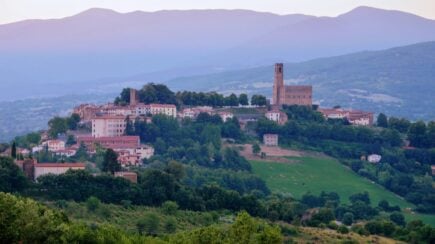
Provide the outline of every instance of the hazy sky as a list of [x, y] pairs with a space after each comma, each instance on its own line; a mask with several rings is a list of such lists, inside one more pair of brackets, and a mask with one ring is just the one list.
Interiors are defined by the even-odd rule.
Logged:
[[435, 19], [435, 0], [0, 0], [0, 23], [6, 23], [13, 22], [25, 19], [36, 19], [58, 18], [73, 15], [77, 13], [93, 7], [108, 8], [121, 12], [128, 12], [136, 10], [151, 11], [166, 9], [248, 9], [259, 11], [270, 12], [281, 14], [300, 13], [321, 16], [335, 16], [348, 11], [358, 6], [370, 6], [379, 8], [400, 10], [413, 13], [428, 18]]

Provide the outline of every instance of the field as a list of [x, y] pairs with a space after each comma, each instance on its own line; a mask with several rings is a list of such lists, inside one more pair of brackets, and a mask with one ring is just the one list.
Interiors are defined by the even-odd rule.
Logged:
[[[289, 194], [298, 199], [307, 192], [318, 194], [322, 191], [333, 191], [339, 194], [342, 202], [347, 203], [349, 196], [355, 193], [366, 191], [370, 194], [372, 205], [376, 205], [379, 201], [384, 199], [393, 205], [398, 205], [403, 209], [416, 207], [415, 206], [389, 191], [378, 185], [366, 179], [359, 176], [335, 160], [330, 158], [292, 157], [292, 163], [272, 163], [255, 160], [251, 161], [252, 166], [255, 173], [265, 180], [268, 186], [273, 192], [277, 192]], [[432, 215], [426, 215], [406, 213], [407, 219], [420, 219], [435, 226], [435, 217]]]

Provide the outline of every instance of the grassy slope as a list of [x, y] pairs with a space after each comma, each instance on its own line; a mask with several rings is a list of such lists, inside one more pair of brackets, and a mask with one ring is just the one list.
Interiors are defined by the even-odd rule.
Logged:
[[[280, 163], [270, 163], [258, 161], [251, 161], [254, 172], [264, 179], [271, 190], [275, 192], [288, 193], [292, 194], [296, 198], [300, 198], [304, 193], [309, 192], [318, 194], [322, 191], [336, 191], [340, 196], [342, 202], [348, 202], [348, 197], [352, 194], [365, 191], [369, 192], [373, 204], [376, 205], [380, 200], [384, 199], [393, 205], [398, 205], [403, 209], [414, 206], [386, 189], [359, 176], [333, 159], [325, 158], [312, 158], [304, 157], [302, 158], [293, 158], [295, 163], [286, 164]], [[416, 215], [406, 214], [408, 219], [420, 219], [435, 226], [435, 217], [432, 215]]]

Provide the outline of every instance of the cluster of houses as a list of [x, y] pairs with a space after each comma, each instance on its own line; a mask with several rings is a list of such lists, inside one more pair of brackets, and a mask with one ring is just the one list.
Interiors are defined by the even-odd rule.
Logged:
[[[141, 144], [139, 136], [125, 136], [128, 120], [133, 123], [138, 120], [147, 122], [151, 122], [152, 116], [160, 114], [180, 119], [187, 118], [194, 119], [201, 113], [220, 116], [224, 122], [233, 118], [234, 114], [228, 111], [207, 106], [187, 107], [178, 112], [176, 106], [172, 104], [149, 104], [139, 103], [136, 89], [130, 89], [130, 100], [129, 104], [122, 106], [111, 103], [101, 105], [83, 104], [74, 108], [73, 113], [78, 114], [82, 124], [87, 124], [91, 130], [91, 134], [79, 134], [75, 135], [76, 144], [67, 146], [65, 139], [57, 139], [51, 140], [44, 137], [42, 143], [30, 150], [18, 148], [18, 153], [24, 155], [47, 150], [61, 157], [69, 157], [74, 156], [81, 145], [85, 145], [90, 154], [96, 153], [97, 147], [113, 149], [118, 155], [118, 161], [125, 168], [140, 165], [143, 160], [152, 157], [154, 152], [153, 146]], [[269, 111], [264, 111], [264, 114], [242, 114], [236, 115], [242, 129], [249, 121], [255, 121], [262, 116], [281, 125], [285, 124], [288, 120], [287, 114], [281, 111], [282, 105], [297, 105], [312, 106], [312, 87], [294, 85], [288, 86], [284, 85], [283, 64], [276, 64], [272, 103]], [[59, 174], [65, 172], [69, 169], [85, 169], [85, 163], [38, 163], [33, 160], [18, 161], [18, 163], [30, 178], [35, 179], [41, 175], [49, 173]], [[325, 118], [334, 119], [347, 119], [351, 124], [367, 126], [373, 124], [373, 113], [356, 110], [346, 110], [339, 108], [319, 108], [318, 110]], [[278, 134], [264, 134], [262, 139], [265, 146], [278, 146]], [[134, 182], [137, 178], [133, 172], [117, 172], [117, 176], [124, 177]], [[366, 160], [375, 163], [380, 162], [380, 155], [370, 155]]]

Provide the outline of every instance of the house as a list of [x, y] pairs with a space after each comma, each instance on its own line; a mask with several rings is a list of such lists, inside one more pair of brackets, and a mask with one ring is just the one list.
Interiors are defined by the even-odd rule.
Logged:
[[372, 154], [367, 157], [367, 161], [371, 163], [379, 163], [382, 157], [381, 156], [381, 155], [376, 154]]
[[127, 180], [128, 180], [133, 183], [137, 183], [137, 173], [133, 172], [115, 172], [114, 176], [117, 177], [121, 177]]
[[114, 148], [114, 151], [118, 153], [118, 159], [119, 163], [123, 166], [132, 166], [132, 165], [136, 166], [142, 164], [142, 160], [146, 158], [147, 159], [153, 156], [154, 154], [154, 148], [150, 146], [146, 145], [147, 146], [142, 146], [135, 148]]
[[285, 124], [288, 120], [288, 118], [287, 114], [281, 111], [275, 109], [275, 110], [270, 111], [266, 112], [265, 117], [269, 120], [274, 121], [281, 125]]
[[153, 115], [161, 114], [176, 118], [177, 114], [177, 110], [175, 105], [171, 104], [151, 104], [147, 105], [150, 107], [150, 113]]
[[65, 142], [61, 140], [49, 140], [44, 142], [43, 141], [42, 145], [47, 147], [49, 151], [54, 152], [60, 150], [64, 150], [65, 148]]
[[276, 134], [264, 134], [263, 137], [263, 144], [267, 146], [278, 146], [278, 135]]
[[56, 175], [63, 174], [69, 170], [84, 170], [85, 168], [85, 164], [83, 163], [38, 163], [34, 164], [34, 180], [36, 181], [40, 176], [48, 174], [54, 174]]
[[62, 150], [58, 150], [54, 152], [55, 154], [56, 155], [66, 157], [71, 157], [75, 155], [77, 150], [72, 148], [66, 148]]
[[228, 112], [222, 111], [224, 112], [219, 112], [217, 113], [221, 118], [223, 122], [227, 122], [225, 121], [232, 119], [234, 117], [233, 113], [229, 112]]
[[351, 124], [355, 125], [359, 125], [368, 126], [373, 124], [373, 114], [374, 113], [357, 110], [347, 110], [339, 108], [331, 108], [333, 109], [325, 108], [319, 108], [318, 110], [325, 118], [330, 119], [347, 119]]
[[197, 117], [200, 113], [206, 113], [210, 115], [213, 113], [213, 108], [209, 106], [195, 106], [197, 107], [185, 108], [180, 112], [178, 116], [181, 118], [189, 118], [193, 119]]

